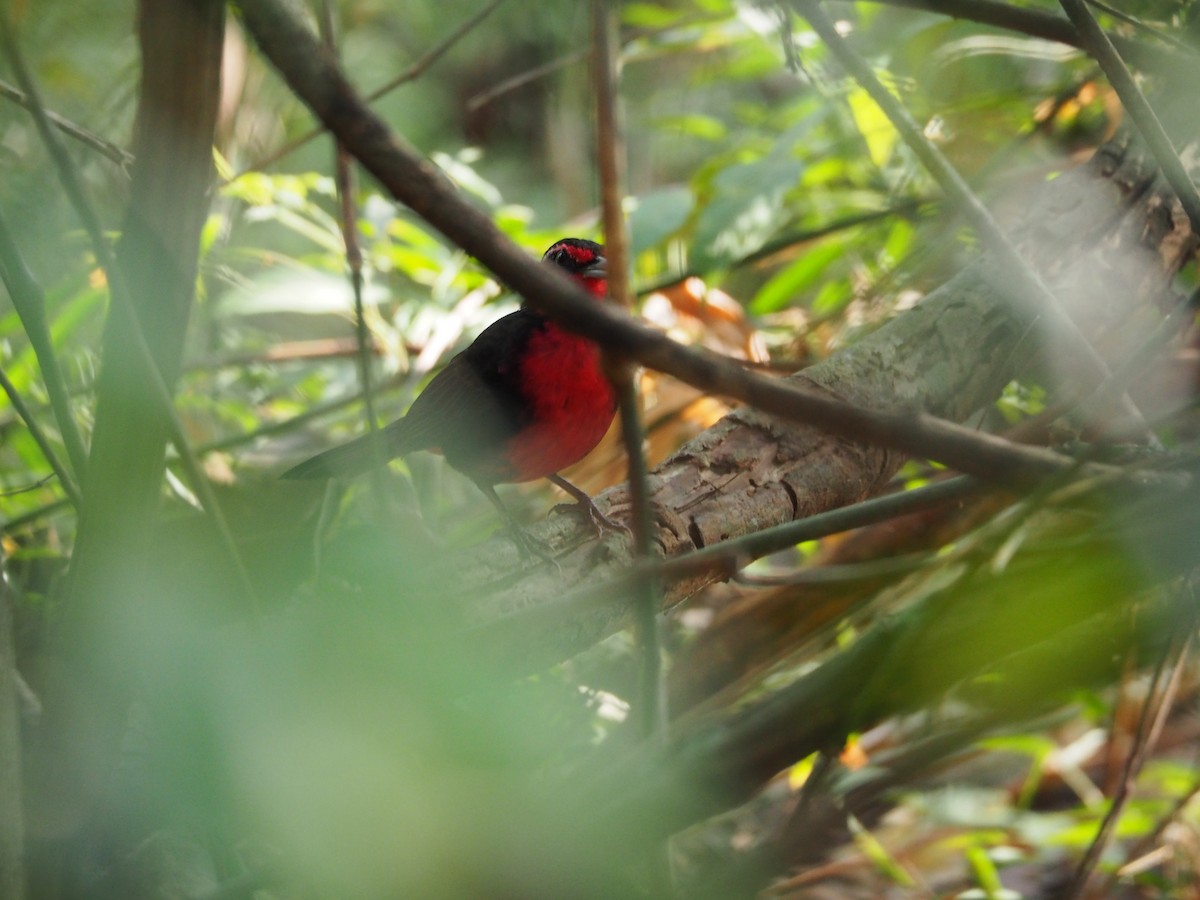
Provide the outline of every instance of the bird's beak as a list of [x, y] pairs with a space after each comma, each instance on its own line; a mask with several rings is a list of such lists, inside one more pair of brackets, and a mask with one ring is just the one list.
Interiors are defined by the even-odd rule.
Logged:
[[584, 278], [597, 279], [603, 279], [607, 277], [607, 260], [602, 256], [598, 256], [588, 267], [580, 271], [578, 275]]

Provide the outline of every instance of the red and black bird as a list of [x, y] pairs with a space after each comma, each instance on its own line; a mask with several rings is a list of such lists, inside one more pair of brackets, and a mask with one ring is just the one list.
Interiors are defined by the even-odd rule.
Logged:
[[[597, 524], [612, 525], [594, 506], [587, 494], [557, 474], [589, 453], [607, 432], [616, 411], [615, 395], [603, 371], [599, 346], [564, 329], [526, 305], [490, 325], [429, 382], [404, 417], [377, 431], [315, 456], [284, 473], [284, 478], [307, 479], [357, 475], [380, 462], [421, 450], [441, 451], [450, 465], [470, 478], [498, 509], [526, 547], [525, 537], [493, 489], [495, 485], [548, 478], [575, 498]], [[599, 301], [607, 294], [606, 262], [600, 244], [579, 238], [565, 238], [550, 246], [542, 261], [558, 266], [580, 282]]]

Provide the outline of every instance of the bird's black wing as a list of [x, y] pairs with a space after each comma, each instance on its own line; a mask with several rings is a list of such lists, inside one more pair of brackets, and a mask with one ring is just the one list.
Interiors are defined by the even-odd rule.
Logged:
[[479, 481], [503, 480], [501, 453], [505, 442], [519, 432], [528, 421], [529, 411], [521, 392], [517, 370], [522, 351], [532, 334], [544, 325], [545, 320], [532, 310], [522, 309], [503, 317], [484, 330], [469, 347], [453, 359], [429, 384], [416, 399], [405, 418], [395, 425], [402, 426], [402, 454], [417, 449], [440, 448], [451, 465]]
[[284, 478], [323, 478], [357, 475], [382, 461], [420, 450], [441, 450], [452, 465], [475, 480], [487, 484], [505, 480], [508, 474], [503, 454], [505, 444], [528, 420], [528, 408], [521, 395], [517, 369], [523, 347], [545, 320], [531, 310], [521, 309], [494, 322], [432, 379], [416, 399], [405, 416], [373, 434], [368, 434], [311, 458], [285, 473]]

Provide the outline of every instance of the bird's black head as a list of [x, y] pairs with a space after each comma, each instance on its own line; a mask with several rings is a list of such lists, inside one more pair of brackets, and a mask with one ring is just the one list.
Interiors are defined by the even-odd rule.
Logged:
[[601, 245], [589, 240], [577, 238], [563, 238], [552, 245], [543, 256], [543, 261], [556, 265], [574, 277], [594, 298], [603, 299], [607, 293], [607, 275], [606, 262]]
[[553, 263], [573, 275], [585, 277], [595, 277], [603, 275], [603, 270], [596, 267], [604, 265], [603, 247], [599, 244], [589, 240], [577, 238], [563, 238], [553, 244], [543, 255], [543, 261]]

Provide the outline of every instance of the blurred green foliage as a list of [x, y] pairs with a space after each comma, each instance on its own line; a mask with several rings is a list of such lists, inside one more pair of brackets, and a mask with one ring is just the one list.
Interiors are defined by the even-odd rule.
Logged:
[[[653, 850], [585, 827], [594, 810], [571, 806], [572, 788], [609, 770], [635, 742], [623, 720], [634, 693], [630, 646], [621, 636], [557, 668], [516, 682], [476, 641], [463, 639], [470, 598], [455, 593], [465, 549], [494, 527], [474, 488], [426, 457], [400, 466], [341, 495], [276, 482], [281, 467], [363, 427], [350, 288], [326, 137], [256, 166], [312, 126], [307, 114], [232, 27], [214, 190], [177, 406], [195, 446], [203, 450], [266, 617], [262, 629], [243, 627], [236, 576], [180, 483], [167, 482], [150, 573], [151, 620], [117, 626], [153, 639], [114, 804], [120, 812], [104, 860], [157, 853], [147, 836], [181, 837], [195, 896], [249, 872], [262, 880], [261, 896], [624, 896], [653, 892]], [[695, 272], [735, 297], [786, 363], [827, 355], [943, 279], [975, 251], [944, 216], [930, 181], [862, 90], [844, 80], [799, 20], [782, 29], [778, 6], [724, 0], [666, 0], [622, 5], [635, 280], [650, 285]], [[375, 107], [533, 255], [564, 234], [597, 235], [586, 4], [509, 0], [417, 77], [385, 95]], [[1016, 523], [1000, 538], [975, 535], [989, 561], [942, 569], [882, 606], [892, 616], [921, 608], [907, 639], [879, 662], [887, 690], [863, 693], [860, 711], [913, 715], [971, 704], [1016, 721], [1083, 671], [1104, 715], [1109, 714], [1112, 654], [1017, 655], [1149, 589], [1141, 552], [1090, 539], [1097, 514], [1054, 538], [1081, 541], [1051, 561], [1030, 550], [1046, 538], [1043, 524]], [[1107, 133], [1111, 108], [1091, 62], [1072, 49], [915, 10], [858, 2], [837, 5], [855, 42], [957, 167], [1002, 209], [1009, 183], [1044, 179]], [[355, 197], [376, 403], [384, 420], [400, 414], [431, 372], [516, 301], [482, 268], [363, 178]], [[88, 432], [108, 290], [25, 112], [0, 100], [0, 204], [39, 283], [81, 427]], [[912, 789], [898, 808], [932, 828], [953, 828], [953, 856], [984, 896], [1000, 896], [1004, 849], [1020, 844], [1022, 860], [1085, 848], [1104, 808], [1090, 796], [1035, 810], [1045, 777], [1081, 770], [1060, 745], [1080, 730], [1077, 721], [995, 737], [975, 750], [1021, 761], [1016, 797], [997, 787]], [[53, 111], [121, 145], [132, 128], [138, 60], [131, 5], [43, 0], [16, 6], [22, 41]], [[77, 520], [25, 424], [0, 403], [0, 521], [7, 572], [18, 594], [18, 658], [37, 681]], [[347, 0], [336, 6], [342, 61], [367, 91], [396, 77], [481, 6], [481, 0]], [[0, 364], [54, 441], [58, 437], [36, 360], [7, 296], [0, 296]], [[1118, 837], [1139, 838], [1198, 780], [1193, 761], [1159, 759], [1141, 775], [1147, 791], [1122, 817]], [[108, 228], [117, 228], [130, 187], [126, 171], [74, 143], [70, 150]], [[906, 863], [861, 824], [853, 842], [888, 883], [912, 885]], [[1042, 412], [1047, 392], [1033, 381], [1012, 384], [997, 407], [1008, 424]], [[1125, 11], [1171, 28], [1186, 3], [1127, 3]], [[745, 692], [750, 700], [811, 673], [816, 655]], [[682, 778], [644, 817], [691, 799]], [[868, 622], [844, 621], [840, 647], [853, 647]], [[549, 74], [498, 88], [542, 65]]]

